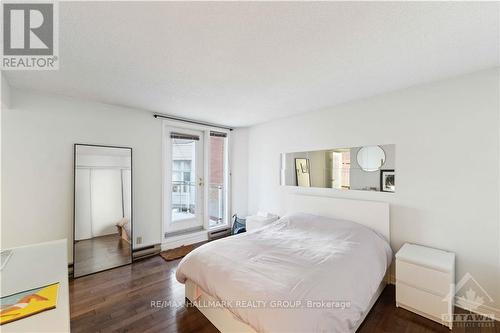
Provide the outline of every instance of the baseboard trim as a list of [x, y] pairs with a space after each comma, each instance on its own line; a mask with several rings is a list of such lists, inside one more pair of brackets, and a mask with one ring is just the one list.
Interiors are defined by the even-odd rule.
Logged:
[[179, 247], [181, 246], [194, 244], [206, 241], [208, 240], [208, 230], [204, 230], [192, 233], [180, 235], [168, 238], [165, 242], [161, 244], [161, 251], [163, 251]]

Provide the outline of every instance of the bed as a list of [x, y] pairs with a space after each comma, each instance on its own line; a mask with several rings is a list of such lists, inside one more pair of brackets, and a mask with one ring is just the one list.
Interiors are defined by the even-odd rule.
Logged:
[[385, 286], [385, 276], [392, 259], [392, 252], [389, 245], [389, 207], [387, 203], [299, 195], [295, 194], [287, 198], [287, 214], [277, 221], [254, 231], [222, 239], [199, 247], [182, 259], [176, 273], [178, 281], [185, 284], [186, 298], [193, 304], [222, 332], [356, 332]]

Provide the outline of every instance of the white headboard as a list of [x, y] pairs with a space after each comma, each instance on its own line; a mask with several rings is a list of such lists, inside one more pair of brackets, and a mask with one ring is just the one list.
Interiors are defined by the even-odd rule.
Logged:
[[389, 204], [384, 202], [367, 201], [361, 200], [344, 199], [329, 197], [305, 195], [293, 193], [287, 196], [286, 209], [286, 213], [294, 213], [303, 212], [337, 219], [348, 220], [367, 226], [385, 237], [388, 242], [390, 241], [390, 227]]

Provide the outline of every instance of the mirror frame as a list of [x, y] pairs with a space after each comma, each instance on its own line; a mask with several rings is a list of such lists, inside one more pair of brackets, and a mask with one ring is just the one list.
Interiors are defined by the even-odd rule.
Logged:
[[[73, 279], [79, 278], [90, 275], [124, 266], [130, 265], [133, 261], [133, 244], [134, 238], [133, 234], [134, 208], [133, 201], [134, 203], [133, 187], [133, 148], [131, 147], [95, 144], [75, 143], [73, 146], [73, 229], [72, 252], [72, 257], [73, 261], [72, 266], [72, 275]], [[130, 223], [130, 236], [131, 240], [130, 245], [130, 262], [125, 264], [120, 265], [77, 276], [75, 276], [76, 261], [75, 259], [76, 229], [76, 167], [77, 147], [79, 146], [96, 147], [107, 148], [126, 149], [130, 150], [130, 154], [131, 186], [130, 184], [131, 189], [130, 202], [131, 200], [130, 216], [131, 214]]]

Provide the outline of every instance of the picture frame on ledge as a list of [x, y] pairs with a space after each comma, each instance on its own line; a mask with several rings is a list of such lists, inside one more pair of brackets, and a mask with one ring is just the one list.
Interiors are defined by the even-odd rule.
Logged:
[[381, 170], [380, 171], [380, 191], [383, 192], [389, 192], [394, 193], [395, 191], [395, 170], [393, 169], [383, 169]]

